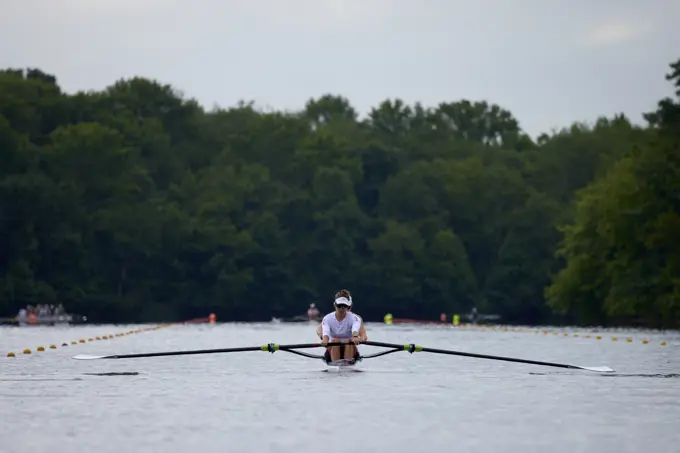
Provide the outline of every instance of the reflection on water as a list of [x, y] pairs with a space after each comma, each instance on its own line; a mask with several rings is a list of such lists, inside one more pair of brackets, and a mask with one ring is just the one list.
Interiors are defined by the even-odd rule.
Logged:
[[[677, 339], [664, 347], [620, 342], [596, 342], [578, 338], [446, 328], [366, 325], [373, 340], [588, 366], [607, 365], [617, 372], [605, 374], [454, 356], [402, 352], [359, 362], [360, 372], [327, 372], [322, 362], [279, 351], [274, 354], [257, 352], [112, 360], [72, 361], [75, 354], [111, 354], [293, 343], [316, 342], [313, 326], [290, 324], [221, 324], [180, 326], [9, 358], [0, 357], [0, 415], [3, 437], [0, 443], [2, 453], [51, 452], [169, 452], [348, 452], [545, 452], [675, 452], [679, 444], [677, 422], [680, 418], [680, 350]], [[127, 330], [129, 326], [84, 326], [71, 328], [2, 328], [0, 334], [3, 353], [84, 337]], [[364, 354], [377, 349], [361, 346]]]

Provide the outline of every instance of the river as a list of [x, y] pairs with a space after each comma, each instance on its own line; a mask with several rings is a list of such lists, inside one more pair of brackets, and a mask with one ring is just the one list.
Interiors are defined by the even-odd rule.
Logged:
[[[326, 372], [323, 362], [286, 353], [251, 352], [111, 360], [78, 361], [71, 358], [78, 354], [112, 354], [316, 342], [312, 326], [305, 324], [229, 324], [179, 325], [88, 343], [89, 338], [140, 329], [145, 326], [104, 326], [0, 328], [0, 450], [4, 453], [55, 452], [120, 453], [297, 452], [388, 452], [393, 453], [434, 452], [617, 452], [680, 452], [680, 335], [639, 331], [599, 331], [603, 339], [585, 338], [586, 332], [561, 328], [557, 334], [530, 331], [493, 331], [488, 329], [367, 324], [369, 340], [399, 343], [415, 343], [427, 347], [589, 366], [609, 366], [617, 371], [607, 374], [456, 356], [401, 352], [359, 362], [359, 372]], [[378, 349], [362, 346], [364, 355]], [[22, 349], [30, 348], [33, 353], [25, 356]], [[36, 353], [38, 345], [48, 349]], [[12, 350], [14, 358], [3, 357]]]

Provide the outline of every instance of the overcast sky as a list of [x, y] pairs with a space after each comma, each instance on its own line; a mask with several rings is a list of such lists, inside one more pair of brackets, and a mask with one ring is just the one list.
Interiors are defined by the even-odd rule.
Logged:
[[55, 75], [65, 91], [100, 90], [121, 78], [144, 76], [171, 84], [209, 109], [216, 105], [228, 107], [242, 100], [253, 100], [261, 108], [300, 109], [309, 98], [329, 93], [344, 95], [362, 115], [386, 98], [401, 98], [408, 103], [421, 102], [427, 106], [464, 99], [490, 101], [510, 110], [531, 136], [579, 121], [592, 121], [599, 116], [623, 112], [638, 123], [641, 113], [653, 109], [657, 100], [673, 93], [665, 77], [670, 62], [680, 58], [680, 0], [112, 0], [0, 0], [0, 68], [36, 67]]

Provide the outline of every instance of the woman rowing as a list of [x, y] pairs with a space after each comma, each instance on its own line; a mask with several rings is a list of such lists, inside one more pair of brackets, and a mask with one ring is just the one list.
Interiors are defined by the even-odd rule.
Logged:
[[[322, 344], [327, 348], [324, 358], [327, 362], [340, 360], [344, 358], [348, 359], [352, 358], [357, 359], [359, 355], [357, 347], [360, 341], [368, 340], [362, 318], [351, 311], [352, 303], [351, 293], [348, 290], [344, 289], [335, 294], [335, 299], [334, 303], [335, 311], [326, 315], [317, 329], [317, 334], [322, 341]], [[347, 343], [347, 346], [336, 346], [326, 347], [329, 342], [336, 342]]]
[[[336, 294], [336, 299], [340, 295], [345, 295], [350, 301], [350, 306], [348, 309], [349, 311], [353, 310], [351, 304], [352, 300], [351, 296], [348, 290], [342, 290]], [[363, 319], [361, 320], [360, 337], [361, 341], [367, 341], [367, 337], [366, 330], [364, 326]], [[320, 323], [316, 330], [316, 335], [322, 340], [322, 323]], [[357, 316], [361, 319], [361, 316], [354, 314]]]

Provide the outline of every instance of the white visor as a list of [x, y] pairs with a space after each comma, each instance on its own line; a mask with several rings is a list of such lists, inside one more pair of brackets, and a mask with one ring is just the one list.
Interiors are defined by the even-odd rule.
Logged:
[[347, 299], [346, 297], [341, 297], [336, 299], [335, 300], [335, 304], [338, 305], [344, 305], [348, 307], [351, 307], [352, 304], [351, 299]]

